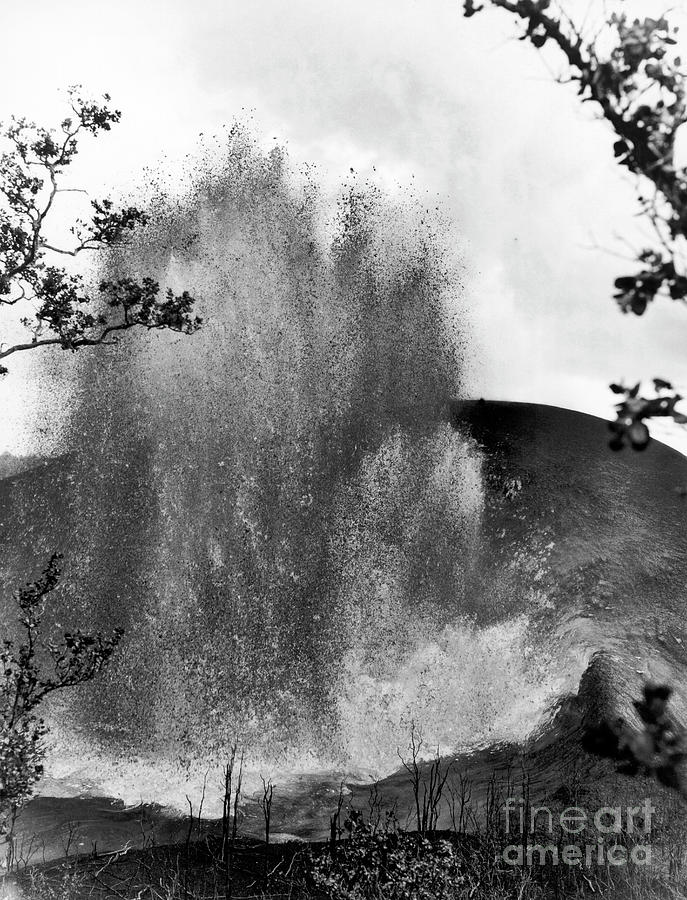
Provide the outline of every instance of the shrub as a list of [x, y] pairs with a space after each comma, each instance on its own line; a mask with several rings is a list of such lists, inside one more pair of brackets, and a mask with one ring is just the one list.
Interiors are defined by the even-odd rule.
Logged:
[[433, 840], [399, 830], [390, 817], [380, 830], [364, 822], [360, 814], [353, 812], [344, 825], [350, 836], [331, 851], [312, 858], [310, 875], [316, 887], [335, 900], [361, 900], [372, 897], [393, 900], [436, 900], [459, 897], [465, 882], [457, 850], [449, 840]]

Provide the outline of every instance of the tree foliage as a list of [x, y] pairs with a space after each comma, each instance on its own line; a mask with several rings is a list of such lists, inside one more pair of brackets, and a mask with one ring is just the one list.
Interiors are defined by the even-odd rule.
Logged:
[[40, 630], [47, 596], [58, 586], [60, 575], [60, 556], [56, 553], [50, 560], [40, 578], [20, 589], [14, 596], [19, 613], [19, 640], [5, 638], [0, 647], [0, 716], [2, 723], [0, 734], [0, 835], [5, 839], [8, 849], [8, 863], [11, 863], [12, 835], [17, 812], [30, 796], [43, 771], [45, 724], [37, 714], [37, 706], [51, 693], [87, 682], [98, 674], [111, 657], [123, 633], [117, 628], [109, 636], [101, 633], [65, 632], [59, 640], [46, 640]]
[[[614, 155], [618, 163], [636, 178], [641, 213], [652, 228], [653, 242], [636, 253], [636, 270], [615, 280], [614, 298], [623, 312], [643, 315], [651, 302], [660, 296], [687, 303], [687, 168], [675, 163], [675, 145], [679, 130], [687, 121], [687, 81], [676, 48], [676, 30], [665, 17], [630, 18], [617, 0], [599, 29], [587, 35], [548, 0], [485, 0], [479, 5], [473, 0], [464, 0], [464, 15], [470, 17], [490, 6], [515, 14], [524, 29], [521, 37], [539, 50], [551, 45], [561, 51], [566, 67], [560, 80], [575, 84], [582, 102], [591, 103], [615, 131]], [[627, 394], [612, 425], [611, 447], [618, 450], [627, 442], [636, 449], [643, 449], [650, 440], [645, 420], [654, 416], [673, 415], [679, 395], [667, 396], [665, 387], [656, 398], [638, 398], [638, 388], [620, 389]]]
[[[0, 360], [19, 352], [49, 345], [69, 350], [113, 342], [119, 332], [138, 326], [150, 329], [165, 329], [188, 334], [200, 327], [201, 319], [193, 313], [195, 300], [186, 290], [177, 296], [170, 289], [161, 294], [159, 283], [151, 278], [136, 279], [129, 277], [102, 281], [94, 297], [83, 278], [55, 262], [61, 257], [76, 257], [87, 251], [99, 251], [126, 241], [137, 226], [146, 223], [146, 213], [134, 206], [119, 206], [108, 198], [92, 200], [90, 216], [76, 221], [70, 228], [71, 246], [52, 243], [45, 232], [59, 194], [77, 189], [62, 186], [65, 174], [78, 154], [79, 140], [86, 135], [96, 136], [111, 129], [121, 119], [121, 112], [110, 108], [107, 93], [102, 104], [85, 100], [76, 86], [69, 90], [70, 113], [57, 128], [40, 127], [22, 118], [12, 118], [0, 134], [0, 307], [18, 307], [21, 324], [28, 330], [27, 341], [0, 345]], [[8, 370], [0, 363], [0, 375]]]
[[605, 720], [585, 732], [582, 744], [588, 752], [614, 760], [618, 771], [631, 776], [643, 775], [653, 778], [661, 784], [678, 792], [687, 799], [687, 785], [684, 780], [684, 763], [687, 758], [687, 745], [684, 731], [673, 719], [667, 706], [672, 692], [670, 686], [648, 683], [644, 687], [643, 698], [633, 702], [640, 722], [640, 729], [634, 727], [621, 718], [611, 721]]
[[682, 395], [674, 391], [673, 386], [663, 379], [655, 378], [653, 382], [655, 396], [648, 398], [640, 395], [641, 381], [630, 388], [614, 383], [610, 385], [611, 391], [617, 395], [622, 395], [623, 399], [616, 405], [617, 416], [616, 420], [608, 423], [613, 435], [609, 444], [612, 450], [621, 450], [627, 442], [636, 450], [643, 450], [648, 446], [650, 435], [645, 420], [658, 417], [670, 417], [677, 423], [682, 425], [687, 424], [687, 416], [676, 409], [677, 404], [683, 399]]

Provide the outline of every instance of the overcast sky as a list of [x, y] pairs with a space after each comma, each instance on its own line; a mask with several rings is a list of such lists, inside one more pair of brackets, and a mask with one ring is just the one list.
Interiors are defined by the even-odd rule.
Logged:
[[[608, 380], [659, 375], [687, 390], [684, 344], [687, 311], [665, 301], [641, 319], [621, 315], [610, 298], [613, 277], [633, 269], [599, 246], [620, 249], [614, 234], [636, 238], [634, 187], [613, 162], [611, 133], [569, 90], [554, 83], [549, 70], [532, 47], [514, 39], [516, 28], [509, 16], [494, 11], [466, 21], [456, 0], [144, 0], [92, 3], [85, 0], [34, 0], [0, 5], [0, 116], [18, 111], [43, 121], [59, 121], [63, 111], [58, 90], [78, 81], [93, 95], [108, 90], [124, 115], [122, 124], [82, 155], [84, 183], [121, 188], [135, 184], [143, 166], [170, 166], [197, 145], [198, 133], [212, 134], [236, 116], [250, 115], [264, 139], [285, 142], [295, 163], [315, 163], [324, 183], [331, 186], [346, 178], [351, 167], [389, 187], [412, 180], [417, 193], [436, 196], [464, 252], [468, 270], [466, 299], [473, 333], [468, 389], [477, 396], [546, 402], [604, 415], [609, 410]], [[4, 412], [0, 448], [26, 449], [24, 422], [37, 402], [28, 359], [14, 365], [0, 392]], [[637, 4], [646, 13], [662, 11], [652, 0]], [[670, 439], [687, 447], [679, 432]]]

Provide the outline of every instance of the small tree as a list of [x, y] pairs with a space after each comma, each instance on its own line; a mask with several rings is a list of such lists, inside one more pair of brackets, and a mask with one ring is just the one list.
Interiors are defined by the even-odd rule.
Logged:
[[[71, 246], [53, 245], [44, 233], [59, 193], [80, 189], [62, 186], [62, 179], [78, 152], [78, 140], [85, 134], [96, 136], [120, 120], [121, 112], [110, 109], [107, 93], [102, 104], [88, 102], [75, 86], [68, 91], [71, 114], [62, 121], [58, 129], [39, 127], [21, 118], [13, 118], [0, 134], [0, 307], [18, 307], [19, 321], [31, 335], [26, 341], [0, 346], [0, 361], [19, 352], [52, 345], [67, 350], [113, 342], [119, 332], [138, 326], [149, 329], [165, 329], [188, 334], [198, 329], [202, 319], [193, 315], [194, 299], [186, 290], [177, 296], [169, 289], [160, 297], [160, 284], [149, 276], [139, 280], [129, 277], [101, 281], [94, 297], [82, 277], [53, 262], [60, 256], [76, 257], [87, 251], [98, 251], [123, 243], [136, 227], [146, 222], [146, 214], [135, 206], [118, 206], [109, 198], [91, 201], [91, 214], [87, 220], [77, 219], [70, 229]], [[0, 375], [8, 370], [0, 363]]]
[[[623, 312], [643, 315], [652, 301], [659, 296], [687, 303], [687, 167], [675, 165], [675, 144], [679, 129], [687, 126], [687, 80], [675, 50], [677, 29], [671, 27], [667, 18], [630, 18], [622, 9], [621, 0], [604, 5], [605, 20], [599, 29], [578, 26], [549, 0], [464, 0], [464, 15], [468, 18], [491, 6], [515, 15], [525, 25], [521, 38], [529, 41], [539, 50], [551, 45], [561, 52], [565, 67], [559, 81], [576, 84], [582, 102], [593, 104], [615, 133], [614, 155], [619, 164], [636, 178], [640, 211], [654, 233], [653, 244], [636, 252], [637, 271], [616, 279], [614, 298]], [[656, 395], [648, 398], [639, 395], [640, 385], [626, 387], [615, 385], [611, 388], [626, 397], [617, 405], [617, 418], [613, 425], [612, 449], [621, 449], [627, 440], [634, 449], [645, 449], [650, 438], [644, 420], [659, 416], [670, 416], [683, 425], [687, 420], [674, 406], [681, 398], [664, 379], [655, 379]], [[600, 41], [602, 34], [611, 41]]]
[[53, 692], [84, 683], [96, 676], [111, 657], [123, 633], [117, 628], [108, 637], [100, 633], [65, 632], [59, 641], [45, 639], [41, 634], [41, 623], [47, 597], [57, 586], [60, 576], [59, 561], [61, 557], [57, 554], [52, 557], [40, 578], [19, 590], [14, 597], [19, 610], [19, 629], [22, 637], [17, 641], [6, 637], [0, 648], [0, 716], [3, 724], [0, 739], [0, 834], [7, 843], [6, 865], [9, 870], [12, 863], [12, 840], [17, 813], [30, 796], [43, 771], [45, 724], [37, 714], [37, 708], [44, 698]]

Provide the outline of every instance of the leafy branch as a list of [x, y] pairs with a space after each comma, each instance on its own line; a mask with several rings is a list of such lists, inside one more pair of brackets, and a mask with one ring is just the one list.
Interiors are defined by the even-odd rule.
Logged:
[[[550, 0], [486, 0], [478, 6], [475, 0], [464, 0], [464, 16], [470, 17], [491, 6], [514, 14], [525, 27], [521, 37], [539, 50], [550, 44], [563, 53], [567, 71], [560, 81], [576, 84], [581, 101], [592, 103], [615, 132], [614, 154], [618, 163], [636, 177], [640, 211], [653, 230], [654, 244], [635, 253], [638, 270], [616, 279], [614, 298], [623, 312], [643, 315], [651, 301], [660, 296], [687, 303], [687, 167], [675, 165], [675, 143], [678, 130], [687, 123], [687, 83], [680, 58], [675, 52], [677, 28], [671, 27], [666, 17], [631, 18], [624, 12], [612, 12], [597, 32], [587, 37], [562, 11], [557, 11]], [[658, 415], [669, 415], [681, 422], [666, 405], [665, 395], [651, 401], [628, 395], [614, 424], [613, 449], [621, 449], [627, 436], [635, 449], [645, 448], [650, 436], [643, 420]], [[601, 33], [611, 38], [609, 50], [602, 50]]]
[[[687, 120], [687, 90], [681, 59], [673, 53], [676, 31], [665, 17], [630, 20], [626, 13], [612, 13], [604, 26], [614, 37], [612, 49], [603, 58], [597, 50], [597, 35], [587, 40], [568, 18], [551, 11], [551, 0], [487, 0], [489, 5], [507, 10], [526, 22], [526, 30], [522, 36], [540, 50], [548, 42], [556, 45], [564, 54], [568, 67], [564, 81], [576, 83], [582, 101], [595, 103], [618, 137], [613, 150], [618, 163], [638, 177], [642, 209], [656, 229], [660, 247], [639, 251], [638, 262], [648, 265], [634, 277], [618, 279], [616, 297], [621, 309], [641, 315], [660, 289], [675, 299], [684, 299], [687, 294], [687, 278], [676, 258], [682, 256], [681, 242], [687, 235], [687, 168], [674, 166], [674, 145], [677, 131]], [[471, 0], [465, 0], [464, 11], [468, 18], [483, 9]]]
[[[38, 347], [58, 346], [66, 350], [115, 342], [117, 333], [138, 326], [150, 329], [166, 329], [190, 335], [200, 327], [202, 320], [193, 314], [195, 299], [186, 291], [176, 296], [170, 289], [161, 297], [159, 283], [147, 277], [140, 282], [130, 278], [101, 282], [94, 297], [81, 276], [49, 261], [54, 256], [76, 257], [86, 251], [98, 251], [125, 243], [134, 230], [147, 222], [146, 214], [135, 206], [117, 207], [109, 198], [92, 200], [90, 218], [77, 220], [69, 230], [74, 240], [71, 246], [61, 246], [46, 239], [45, 227], [59, 193], [80, 189], [61, 187], [64, 175], [78, 153], [79, 139], [85, 135], [96, 136], [121, 120], [121, 113], [109, 107], [110, 96], [105, 94], [103, 104], [86, 101], [75, 86], [69, 90], [70, 114], [57, 129], [40, 127], [24, 119], [12, 118], [0, 133], [3, 148], [0, 157], [0, 307], [20, 305], [30, 311], [19, 320], [32, 336], [26, 341], [0, 346], [0, 359]], [[8, 371], [0, 364], [0, 375]]]
[[639, 730], [620, 718], [613, 720], [603, 720], [598, 724], [587, 729], [583, 737], [583, 746], [588, 752], [614, 761], [619, 772], [631, 776], [644, 776], [653, 778], [661, 784], [678, 792], [683, 798], [687, 800], [687, 786], [684, 780], [684, 763], [687, 758], [687, 747], [684, 730], [674, 721], [668, 709], [668, 702], [673, 690], [666, 685], [647, 683], [644, 687], [642, 699], [633, 702], [640, 724]]
[[644, 450], [648, 445], [650, 437], [645, 420], [656, 417], [669, 417], [679, 424], [687, 424], [687, 416], [676, 409], [676, 405], [684, 398], [675, 391], [669, 382], [658, 378], [653, 381], [656, 396], [649, 398], [640, 396], [641, 381], [632, 387], [627, 387], [614, 383], [610, 385], [611, 391], [618, 395], [623, 395], [624, 399], [616, 405], [617, 418], [608, 424], [613, 435], [609, 445], [613, 450], [622, 450], [627, 440], [634, 450]]

